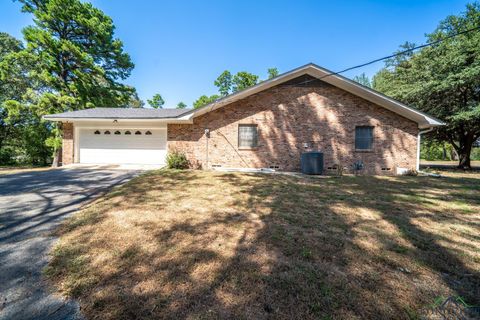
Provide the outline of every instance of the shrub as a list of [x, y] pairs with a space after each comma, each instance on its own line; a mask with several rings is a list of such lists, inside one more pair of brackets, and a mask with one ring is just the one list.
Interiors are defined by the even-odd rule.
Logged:
[[16, 154], [14, 149], [10, 147], [4, 147], [0, 149], [0, 166], [3, 165], [12, 165], [16, 164]]
[[167, 167], [170, 169], [185, 169], [189, 167], [189, 163], [187, 158], [185, 154], [181, 152], [177, 151], [173, 151], [168, 154], [166, 159]]

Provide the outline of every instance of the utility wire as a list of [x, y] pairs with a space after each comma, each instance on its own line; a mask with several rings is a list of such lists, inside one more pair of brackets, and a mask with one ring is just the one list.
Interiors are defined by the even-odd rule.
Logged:
[[323, 76], [317, 79], [322, 79], [334, 75], [338, 75], [345, 72], [372, 64], [401, 55], [418, 50], [419, 49], [434, 45], [442, 42], [449, 39], [471, 32], [480, 30], [480, 26], [465, 30], [452, 35], [447, 36], [441, 39], [431, 42], [420, 45], [403, 51], [395, 53], [391, 55], [373, 60], [362, 64], [347, 68], [343, 70], [337, 72], [333, 72]]
[[[356, 69], [382, 61], [388, 59], [398, 56], [424, 48], [430, 46], [437, 44], [449, 39], [457, 37], [457, 36], [480, 30], [480, 26], [478, 26], [473, 28], [462, 31], [452, 35], [447, 36], [432, 42], [427, 43], [402, 51], [395, 53], [391, 55], [373, 60], [362, 64], [347, 68], [337, 72], [331, 72], [321, 77], [311, 80], [306, 80], [300, 84], [305, 84], [323, 79], [330, 76], [339, 75], [348, 71]], [[216, 102], [222, 100], [222, 99], [214, 101]], [[213, 104], [210, 108], [212, 111]]]

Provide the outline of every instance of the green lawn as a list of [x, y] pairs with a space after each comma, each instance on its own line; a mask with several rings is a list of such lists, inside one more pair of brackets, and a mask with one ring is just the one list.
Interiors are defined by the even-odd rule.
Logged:
[[44, 274], [65, 295], [79, 299], [82, 310], [88, 319], [392, 319], [414, 319], [431, 313], [433, 304], [449, 296], [459, 296], [471, 304], [480, 304], [480, 174], [449, 174], [446, 178], [423, 177], [331, 177], [315, 178], [280, 175], [160, 170], [138, 177], [78, 213], [59, 230], [60, 241], [52, 253], [52, 259]]

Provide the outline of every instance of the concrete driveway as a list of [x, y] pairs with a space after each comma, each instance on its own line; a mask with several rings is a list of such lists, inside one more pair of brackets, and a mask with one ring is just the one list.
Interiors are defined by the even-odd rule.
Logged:
[[25, 172], [0, 176], [0, 319], [80, 319], [77, 304], [73, 301], [66, 301], [57, 296], [50, 294], [47, 287], [41, 280], [41, 273], [48, 261], [48, 253], [56, 239], [51, 236], [52, 231], [67, 217], [76, 211], [80, 206], [104, 193], [113, 187], [127, 181], [140, 172], [139, 170], [123, 170], [76, 168]]

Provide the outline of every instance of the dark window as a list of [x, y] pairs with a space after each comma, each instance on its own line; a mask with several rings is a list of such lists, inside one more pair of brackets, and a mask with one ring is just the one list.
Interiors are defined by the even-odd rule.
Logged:
[[131, 132], [129, 131], [125, 131], [125, 133], [123, 134], [127, 135], [131, 135]]
[[136, 135], [140, 135], [143, 134], [139, 131], [136, 131], [135, 134]]
[[109, 132], [108, 130], [104, 132], [104, 134], [109, 135], [110, 134], [110, 130]]
[[122, 133], [119, 131], [115, 131], [114, 135], [115, 133], [115, 135], [119, 135]]
[[238, 147], [241, 148], [253, 148], [257, 147], [258, 143], [258, 130], [257, 125], [245, 124], [240, 124], [238, 130]]
[[357, 126], [355, 129], [355, 149], [358, 150], [371, 150], [373, 147], [373, 127], [369, 126]]
[[99, 135], [100, 133], [99, 129], [98, 131], [97, 129], [94, 133], [95, 135]]
[[148, 131], [144, 134], [148, 135], [152, 135], [153, 134], [149, 131]]

